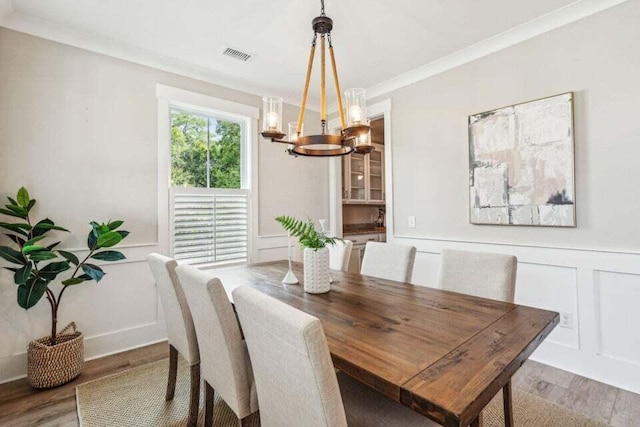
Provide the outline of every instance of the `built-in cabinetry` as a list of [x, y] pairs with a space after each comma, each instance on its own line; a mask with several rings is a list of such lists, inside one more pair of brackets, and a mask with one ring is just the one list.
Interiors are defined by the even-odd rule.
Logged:
[[348, 271], [354, 273], [360, 273], [362, 260], [367, 242], [373, 241], [378, 242], [382, 242], [386, 241], [386, 235], [383, 233], [373, 233], [371, 234], [345, 235], [344, 239], [353, 241], [354, 242], [349, 264]]
[[384, 146], [379, 144], [374, 143], [375, 149], [372, 153], [366, 155], [354, 153], [348, 156], [343, 157], [342, 163], [343, 169], [343, 181], [342, 185], [343, 195], [343, 203], [364, 204], [384, 204], [385, 199], [384, 186]]

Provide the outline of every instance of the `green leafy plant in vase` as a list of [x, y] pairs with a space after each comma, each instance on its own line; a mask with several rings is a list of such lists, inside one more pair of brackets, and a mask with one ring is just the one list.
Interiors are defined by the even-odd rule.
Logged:
[[[59, 309], [64, 295], [68, 288], [92, 281], [100, 282], [106, 274], [93, 260], [104, 261], [118, 261], [126, 258], [121, 252], [109, 249], [117, 245], [130, 233], [119, 229], [124, 222], [120, 220], [104, 223], [90, 222], [91, 227], [87, 239], [87, 254], [81, 261], [74, 253], [57, 248], [61, 241], [45, 242], [53, 231], [68, 232], [66, 228], [56, 225], [49, 217], [34, 223], [30, 214], [37, 201], [30, 198], [29, 192], [24, 187], [19, 190], [15, 199], [8, 197], [9, 202], [0, 213], [22, 220], [14, 223], [0, 222], [0, 227], [6, 230], [5, 235], [13, 242], [14, 247], [0, 246], [0, 257], [14, 265], [5, 268], [13, 273], [13, 279], [17, 287], [17, 304], [26, 310], [34, 306], [45, 296], [51, 308], [51, 336], [32, 341], [28, 350], [28, 378], [33, 386], [39, 388], [49, 388], [69, 381], [79, 374], [83, 364], [83, 337], [81, 332], [75, 331], [75, 326], [73, 322], [62, 331], [65, 332], [72, 326], [74, 333], [58, 333], [57, 326]], [[62, 286], [56, 294], [51, 285], [58, 282]]]
[[290, 216], [279, 216], [276, 219], [291, 236], [298, 238], [300, 244], [304, 249], [303, 255], [304, 273], [304, 291], [310, 293], [324, 293], [330, 291], [329, 250], [328, 246], [335, 245], [343, 240], [339, 238], [327, 236], [324, 232], [316, 230], [314, 222], [310, 219], [303, 221]]

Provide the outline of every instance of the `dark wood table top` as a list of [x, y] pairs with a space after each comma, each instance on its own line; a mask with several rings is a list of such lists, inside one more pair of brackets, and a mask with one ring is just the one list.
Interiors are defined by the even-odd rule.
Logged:
[[[239, 286], [250, 285], [275, 298], [321, 319], [335, 367], [390, 397], [444, 425], [451, 426], [468, 426], [559, 322], [558, 313], [436, 289], [391, 281], [340, 271], [332, 271], [331, 292], [317, 295], [304, 293], [302, 285], [285, 285], [280, 282], [288, 269], [286, 260], [266, 263], [215, 269], [211, 272], [221, 279], [230, 297], [232, 290]], [[299, 280], [303, 279], [302, 263], [294, 263], [293, 269]]]

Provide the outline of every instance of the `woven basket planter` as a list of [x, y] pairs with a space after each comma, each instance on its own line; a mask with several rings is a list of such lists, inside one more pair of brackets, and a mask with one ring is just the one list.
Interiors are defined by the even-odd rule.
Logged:
[[31, 341], [28, 347], [28, 359], [27, 374], [28, 380], [32, 387], [41, 389], [52, 388], [69, 382], [79, 375], [84, 365], [84, 355], [83, 336], [82, 332], [77, 331], [75, 323], [71, 321], [57, 336], [57, 344], [52, 346], [50, 336]]

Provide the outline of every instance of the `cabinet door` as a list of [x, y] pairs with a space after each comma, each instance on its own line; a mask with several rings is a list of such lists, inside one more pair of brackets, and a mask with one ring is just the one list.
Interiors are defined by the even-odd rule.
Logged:
[[349, 156], [349, 173], [348, 180], [349, 184], [348, 193], [348, 201], [353, 202], [364, 202], [367, 200], [366, 185], [366, 177], [365, 156], [362, 154], [354, 153]]
[[369, 202], [376, 203], [383, 203], [385, 198], [384, 195], [385, 186], [384, 179], [384, 146], [382, 145], [375, 144], [375, 150], [369, 154], [368, 165], [368, 191], [367, 198]]

